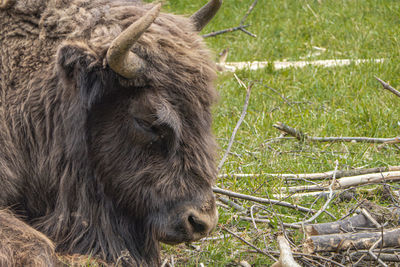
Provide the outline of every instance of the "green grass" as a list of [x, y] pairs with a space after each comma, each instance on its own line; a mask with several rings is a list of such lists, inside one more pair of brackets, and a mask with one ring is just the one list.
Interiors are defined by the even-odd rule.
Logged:
[[[400, 87], [399, 75], [400, 1], [388, 0], [340, 0], [336, 1], [320, 0], [260, 0], [246, 22], [252, 25], [247, 29], [256, 34], [258, 38], [253, 38], [239, 31], [205, 39], [209, 46], [216, 54], [229, 46], [230, 50], [227, 61], [284, 60], [351, 58], [385, 58], [384, 63], [370, 63], [331, 68], [309, 67], [298, 69], [275, 70], [270, 68], [256, 71], [238, 71], [236, 75], [247, 84], [254, 83], [247, 115], [236, 136], [230, 155], [224, 165], [221, 173], [289, 173], [320, 172], [334, 169], [336, 159], [340, 169], [356, 167], [371, 167], [399, 165], [399, 150], [393, 146], [380, 147], [376, 145], [347, 143], [315, 143], [287, 141], [267, 145], [266, 141], [281, 134], [271, 126], [279, 120], [312, 136], [346, 136], [391, 137], [400, 136], [400, 99], [382, 89], [373, 76], [378, 76], [395, 87]], [[272, 262], [266, 256], [250, 252], [251, 248], [243, 244], [236, 238], [227, 235], [222, 240], [194, 242], [195, 249], [187, 244], [174, 247], [164, 246], [163, 257], [173, 255], [177, 266], [198, 266], [201, 262], [208, 266], [234, 266], [244, 259], [255, 266], [269, 266]], [[232, 73], [221, 73], [216, 85], [220, 95], [220, 101], [214, 108], [214, 131], [220, 145], [222, 157], [242, 109], [246, 92], [237, 82]], [[250, 223], [239, 220], [237, 212], [220, 208], [220, 225], [240, 233], [242, 237], [260, 247], [275, 250], [275, 237], [279, 230], [268, 225], [257, 224], [258, 230]], [[279, 192], [279, 188], [285, 185], [283, 181], [265, 176], [253, 178], [226, 178], [218, 180], [217, 185], [238, 192], [260, 196]], [[225, 0], [219, 15], [201, 32], [206, 33], [238, 25], [252, 0]], [[190, 15], [207, 1], [169, 0], [164, 2], [164, 10], [178, 14]], [[328, 210], [339, 218], [347, 213], [357, 200], [346, 202], [335, 201]], [[287, 215], [282, 221], [288, 222], [304, 220], [304, 214], [289, 209], [275, 206], [276, 212]], [[290, 235], [298, 246], [304, 237], [297, 231], [289, 231]], [[314, 198], [296, 200], [299, 205], [310, 206]], [[332, 221], [330, 217], [323, 215], [318, 218], [317, 222]], [[378, 194], [371, 199], [385, 205]], [[313, 207], [318, 209], [325, 201], [320, 199]], [[219, 226], [213, 236], [225, 234]], [[326, 49], [318, 55], [312, 55], [317, 51], [314, 47]], [[241, 203], [249, 208], [254, 203]], [[270, 213], [270, 219], [276, 221], [274, 215]]]

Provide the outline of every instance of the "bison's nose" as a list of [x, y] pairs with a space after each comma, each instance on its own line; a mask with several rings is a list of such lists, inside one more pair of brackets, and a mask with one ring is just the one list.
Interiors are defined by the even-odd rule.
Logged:
[[213, 209], [212, 211], [206, 212], [201, 212], [194, 210], [189, 210], [186, 214], [186, 218], [187, 232], [188, 236], [191, 236], [193, 240], [197, 240], [209, 234], [215, 228], [217, 223], [218, 215], [217, 211]]
[[185, 203], [171, 210], [166, 218], [159, 218], [156, 222], [162, 223], [159, 228], [160, 232], [159, 241], [169, 244], [175, 244], [185, 242], [195, 241], [210, 234], [217, 224], [218, 218], [218, 213], [213, 199], [207, 202], [201, 202], [204, 203], [200, 207], [192, 202], [189, 204]]

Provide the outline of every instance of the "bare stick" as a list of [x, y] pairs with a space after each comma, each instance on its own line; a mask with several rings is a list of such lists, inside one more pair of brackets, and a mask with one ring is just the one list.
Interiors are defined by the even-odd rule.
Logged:
[[309, 137], [301, 132], [302, 131], [296, 130], [296, 129], [289, 126], [281, 122], [278, 122], [272, 126], [283, 132], [297, 138], [298, 140], [303, 141], [306, 139], [310, 138]]
[[278, 205], [294, 209], [304, 212], [309, 212], [314, 214], [316, 210], [314, 210], [294, 204], [282, 201], [271, 199], [262, 198], [249, 195], [242, 194], [219, 188], [219, 187], [214, 186], [213, 189], [214, 192], [217, 193], [236, 198], [238, 198], [255, 202], [259, 203], [266, 204]]
[[[379, 257], [382, 261], [393, 262], [400, 262], [400, 255], [385, 253], [381, 253], [379, 256]], [[360, 250], [356, 252], [350, 254], [350, 257], [355, 260], [359, 259], [362, 255], [366, 255], [364, 254], [369, 252], [364, 250]], [[373, 261], [377, 260], [370, 256], [371, 257], [366, 257], [365, 260], [370, 260], [368, 261], [375, 260]]]
[[229, 28], [217, 31], [202, 35], [203, 38], [213, 37], [215, 36], [229, 32], [237, 31], [238, 30], [242, 30], [250, 26], [251, 25], [240, 25], [240, 26]]
[[278, 261], [274, 263], [271, 267], [300, 267], [300, 265], [294, 260], [289, 243], [288, 242], [284, 236], [278, 236], [277, 239], [280, 251], [280, 256]]
[[[271, 221], [268, 219], [253, 218], [249, 217], [242, 216], [238, 218], [242, 219], [241, 220], [253, 222], [260, 223], [264, 223], [269, 224]], [[284, 227], [290, 228], [299, 229], [302, 227], [298, 225], [293, 225], [289, 223], [282, 223]]]
[[228, 144], [228, 146], [223, 157], [218, 166], [218, 171], [220, 171], [223, 165], [224, 164], [229, 153], [235, 138], [235, 136], [240, 126], [244, 119], [247, 112], [247, 109], [249, 102], [251, 91], [253, 84], [249, 84], [251, 85], [247, 86], [234, 74], [235, 77], [241, 86], [243, 86], [246, 90], [246, 96], [245, 101], [240, 119], [238, 121], [232, 133], [232, 135]]
[[[337, 190], [341, 189], [345, 189], [354, 186], [369, 184], [373, 184], [380, 183], [384, 181], [386, 182], [391, 181], [396, 181], [400, 180], [400, 171], [394, 171], [392, 172], [386, 172], [369, 174], [352, 176], [348, 177], [344, 177], [337, 179], [333, 189]], [[302, 186], [298, 186], [285, 188], [281, 188], [282, 190], [286, 190], [291, 193], [307, 191], [317, 191], [322, 190], [326, 188], [326, 183], [321, 183], [319, 184]]]
[[[334, 171], [326, 171], [328, 172], [316, 173], [292, 174], [269, 173], [255, 174], [221, 174], [217, 177], [248, 177], [269, 176], [278, 178], [282, 178], [290, 180], [302, 180], [306, 179], [309, 180], [313, 180], [332, 179]], [[337, 179], [342, 177], [359, 175], [373, 173], [377, 173], [395, 171], [400, 171], [400, 166], [391, 166], [387, 167], [382, 167], [362, 169], [340, 170], [336, 171], [336, 177]]]
[[359, 137], [311, 137], [294, 128], [291, 127], [281, 122], [279, 122], [275, 124], [274, 123], [273, 127], [278, 128], [277, 129], [297, 138], [298, 140], [302, 141], [309, 140], [307, 141], [329, 142], [355, 142], [376, 143], [400, 143], [400, 139], [399, 137], [389, 138], [381, 138]]
[[235, 233], [226, 228], [227, 227], [222, 226], [221, 229], [227, 232], [233, 236], [237, 238], [246, 244], [253, 248], [259, 253], [260, 253], [269, 257], [273, 260], [276, 261], [276, 258], [274, 257], [270, 254], [262, 250], [256, 246], [249, 242], [244, 239]]
[[321, 209], [317, 212], [310, 218], [301, 222], [293, 223], [295, 225], [301, 224], [305, 224], [309, 223], [313, 221], [321, 215], [326, 209], [331, 201], [333, 200], [334, 196], [333, 191], [333, 187], [336, 181], [336, 177], [335, 176], [338, 166], [339, 163], [337, 159], [336, 162], [335, 171], [333, 175], [332, 181], [329, 187], [328, 186], [329, 191], [329, 195], [327, 200]]
[[380, 239], [376, 241], [368, 251], [369, 255], [371, 255], [375, 260], [379, 262], [382, 266], [387, 267], [387, 266], [380, 258], [375, 255], [373, 251], [378, 245], [380, 243], [384, 240], [383, 239], [381, 236]]
[[251, 36], [252, 37], [256, 38], [258, 36], [250, 32], [243, 28], [238, 29], [245, 33]]
[[388, 90], [397, 96], [400, 97], [400, 92], [391, 86], [390, 85], [379, 78], [375, 76], [375, 77], [382, 85], [384, 89]]
[[373, 217], [365, 208], [361, 208], [361, 211], [364, 216], [373, 224], [376, 228], [381, 229], [382, 227]]
[[203, 38], [211, 37], [225, 33], [230, 32], [237, 31], [235, 30], [240, 30], [245, 33], [253, 37], [257, 37], [256, 35], [244, 29], [250, 25], [244, 25], [244, 23], [247, 18], [254, 8], [258, 1], [259, 0], [255, 0], [249, 8], [247, 12], [245, 14], [240, 22], [239, 26], [226, 29], [210, 33], [202, 35]]
[[245, 212], [246, 210], [245, 208], [241, 206], [226, 198], [219, 196], [218, 195], [218, 200], [227, 205], [228, 205], [233, 208], [241, 212]]
[[[324, 198], [328, 197], [329, 193], [330, 192], [324, 191], [311, 191], [313, 192], [297, 193], [293, 193], [287, 194], [281, 193], [277, 194], [273, 194], [272, 197], [279, 199], [285, 199], [292, 198], [296, 199], [301, 198], [313, 196], [314, 197], [319, 198], [323, 197]], [[344, 192], [344, 190], [333, 190], [333, 191], [336, 195], [340, 194]]]
[[161, 267], [166, 267], [168, 262], [168, 258], [165, 258], [162, 264], [161, 263]]
[[249, 8], [245, 15], [243, 17], [240, 23], [240, 25], [243, 25], [245, 21], [256, 5], [258, 1], [259, 0], [255, 0]]

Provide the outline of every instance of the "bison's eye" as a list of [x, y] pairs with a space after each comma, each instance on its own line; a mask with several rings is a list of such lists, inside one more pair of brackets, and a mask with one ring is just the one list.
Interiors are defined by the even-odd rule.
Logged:
[[133, 118], [133, 125], [135, 132], [136, 141], [141, 143], [144, 144], [151, 143], [155, 142], [158, 138], [158, 134], [152, 128], [152, 123], [142, 119], [138, 118]]
[[157, 121], [151, 122], [138, 118], [134, 118], [133, 123], [135, 130], [135, 135], [137, 141], [143, 144], [152, 145], [153, 148], [157, 148], [165, 152], [171, 151], [175, 145], [175, 135], [174, 131], [171, 126], [165, 123], [158, 123]]

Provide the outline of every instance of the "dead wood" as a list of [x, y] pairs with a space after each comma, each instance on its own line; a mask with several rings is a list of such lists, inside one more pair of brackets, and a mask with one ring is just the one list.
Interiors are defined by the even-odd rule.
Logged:
[[[358, 175], [354, 176], [344, 177], [337, 179], [333, 187], [334, 190], [345, 189], [353, 186], [357, 186], [361, 185], [378, 183], [383, 182], [387, 182], [400, 180], [400, 171], [392, 171], [394, 172], [371, 173], [372, 174]], [[319, 191], [326, 190], [328, 186], [329, 182], [323, 182], [323, 183], [311, 185], [299, 186], [289, 187], [285, 188], [281, 188], [282, 190], [286, 190], [287, 192], [292, 193], [308, 191]]]
[[400, 97], [400, 92], [398, 91], [387, 83], [380, 79], [381, 78], [375, 77], [382, 85], [384, 89], [388, 90], [397, 96]]
[[324, 235], [337, 233], [341, 233], [354, 232], [361, 228], [374, 228], [374, 226], [364, 215], [360, 214], [346, 219], [333, 222], [317, 224], [312, 224], [304, 226], [304, 231], [307, 237], [311, 236], [320, 235]]
[[280, 252], [280, 256], [278, 261], [274, 263], [271, 267], [300, 267], [300, 265], [294, 260], [292, 252], [290, 246], [288, 242], [284, 236], [278, 236], [277, 239], [279, 247]]
[[259, 203], [266, 204], [278, 205], [294, 209], [300, 211], [314, 214], [316, 212], [315, 210], [304, 207], [294, 204], [293, 204], [283, 201], [258, 197], [243, 194], [219, 188], [219, 187], [214, 186], [213, 188], [213, 192], [216, 193], [223, 194], [231, 197], [238, 198], [255, 202]]
[[[328, 172], [316, 173], [302, 173], [298, 174], [278, 173], [265, 173], [241, 174], [237, 173], [229, 174], [222, 174], [218, 175], [219, 178], [230, 177], [255, 177], [264, 176], [268, 177], [281, 178], [287, 180], [313, 180], [332, 179], [334, 171], [326, 171]], [[348, 170], [338, 170], [336, 174], [336, 178], [340, 178], [349, 176], [353, 176], [372, 173], [377, 173], [395, 171], [400, 171], [400, 166], [390, 166], [388, 167], [364, 168], [359, 168]]]
[[217, 199], [223, 203], [231, 207], [240, 212], [246, 212], [246, 208], [245, 208], [230, 200], [221, 196], [217, 196]]
[[259, 248], [253, 244], [247, 241], [243, 238], [241, 237], [237, 234], [227, 228], [223, 226], [222, 225], [221, 229], [227, 232], [233, 236], [237, 238], [244, 243], [248, 245], [254, 249], [259, 253], [260, 253], [269, 257], [274, 261], [276, 261], [276, 258], [272, 255], [268, 252], [270, 251], [264, 251]]
[[325, 235], [311, 236], [304, 241], [303, 247], [304, 253], [329, 252], [335, 252], [347, 250], [352, 249], [370, 249], [381, 237], [383, 238], [382, 242], [377, 246], [390, 247], [400, 247], [400, 228], [394, 228], [396, 229], [389, 230], [373, 232], [361, 232], [353, 233], [335, 234]]
[[329, 60], [322, 60], [300, 61], [258, 61], [236, 62], [228, 62], [218, 65], [226, 70], [224, 71], [235, 72], [238, 70], [247, 69], [252, 70], [256, 70], [264, 68], [271, 68], [271, 67], [275, 70], [290, 68], [303, 68], [307, 66], [320, 66], [324, 67], [345, 66], [352, 64], [356, 64], [357, 65], [369, 62], [378, 63], [384, 62], [384, 59], [371, 59], [373, 60], [365, 59], [333, 59]]
[[[350, 254], [350, 257], [352, 261], [356, 261], [362, 257], [363, 256], [364, 256], [363, 260], [370, 261], [375, 261], [375, 259], [371, 256], [365, 253], [368, 253], [368, 251], [359, 251]], [[400, 262], [400, 255], [388, 253], [381, 253], [380, 252], [379, 257], [382, 261], [389, 262]]]
[[305, 225], [304, 230], [307, 237], [318, 235], [325, 235], [338, 233], [342, 233], [355, 232], [361, 230], [359, 229], [372, 228], [370, 229], [376, 228], [377, 224], [383, 224], [385, 223], [390, 226], [394, 227], [399, 225], [400, 208], [391, 208], [383, 207], [368, 201], [364, 201], [360, 206], [361, 210], [368, 211], [368, 214], [373, 218], [372, 220], [365, 215], [365, 212], [345, 219], [333, 222], [326, 223]]
[[203, 38], [212, 37], [229, 32], [231, 32], [239, 30], [253, 37], [257, 37], [256, 35], [250, 32], [245, 29], [247, 27], [251, 25], [244, 25], [245, 21], [250, 14], [252, 12], [258, 1], [259, 0], [255, 0], [249, 8], [248, 10], [242, 18], [240, 22], [239, 26], [221, 30], [217, 31], [202, 35]]
[[215, 36], [226, 33], [235, 31], [244, 29], [250, 26], [251, 25], [240, 25], [236, 27], [233, 27], [217, 31], [202, 35], [203, 38], [206, 38]]
[[281, 122], [278, 122], [272, 126], [283, 132], [297, 138], [298, 140], [303, 141], [307, 140], [307, 141], [330, 142], [354, 142], [377, 143], [400, 143], [400, 137], [388, 138], [381, 138], [359, 137], [315, 137], [309, 136], [305, 134], [301, 131], [291, 127]]
[[253, 83], [252, 83], [248, 86], [245, 85], [243, 81], [242, 81], [234, 74], [235, 77], [239, 84], [246, 89], [246, 96], [245, 101], [241, 115], [233, 131], [227, 148], [222, 159], [221, 160], [218, 166], [218, 171], [220, 171], [229, 153], [235, 138], [235, 136], [238, 130], [246, 115], [249, 102], [250, 98], [251, 90]]

